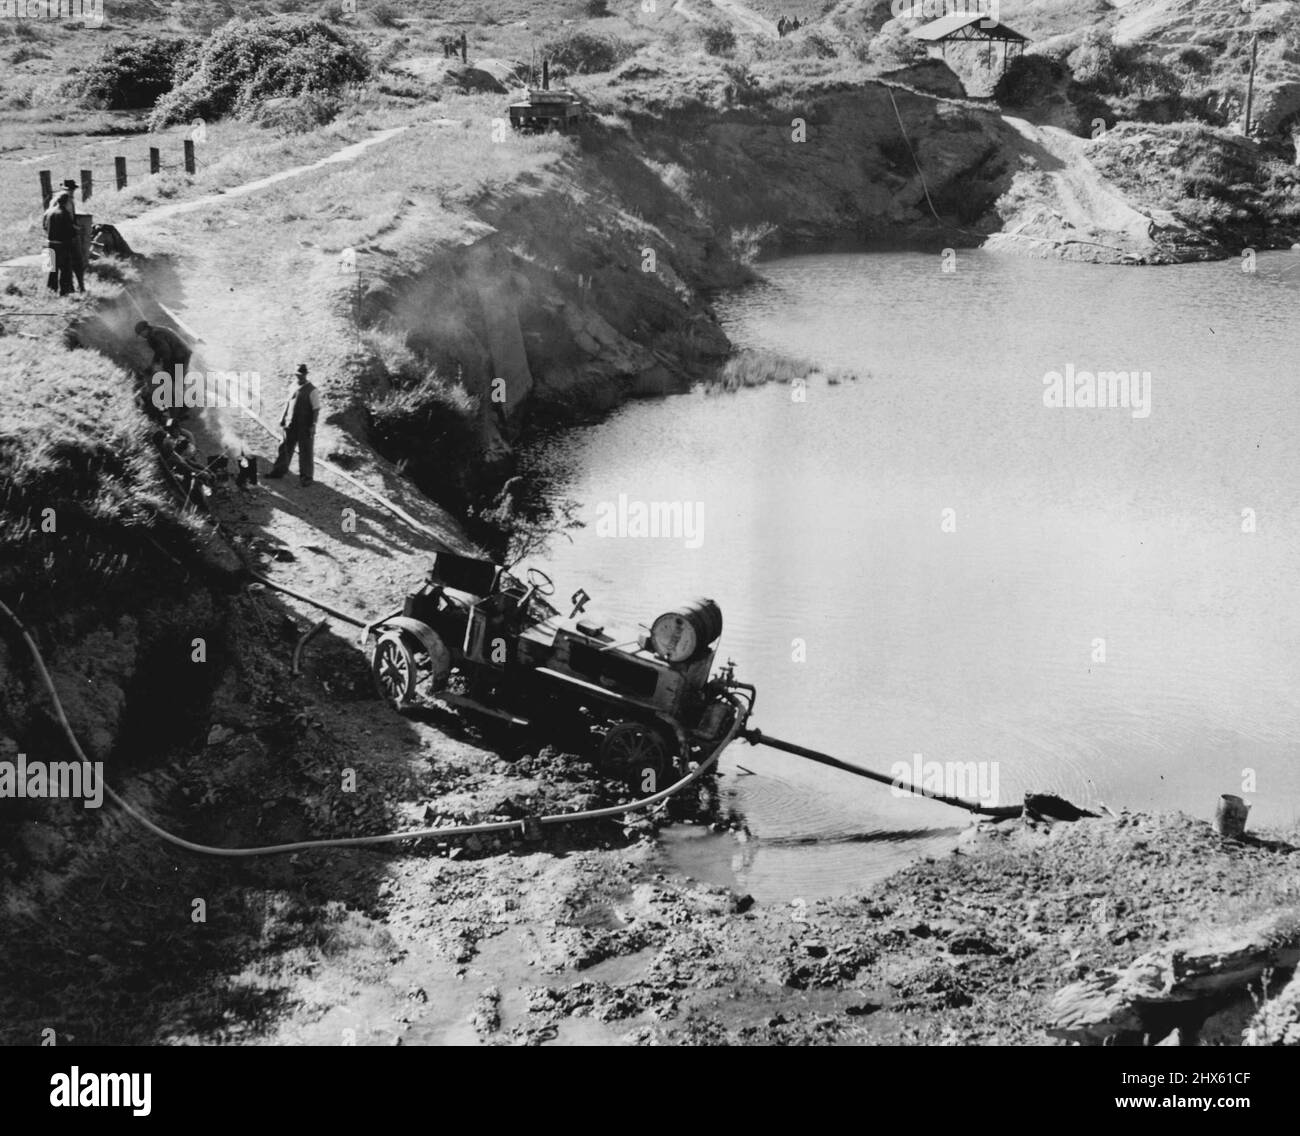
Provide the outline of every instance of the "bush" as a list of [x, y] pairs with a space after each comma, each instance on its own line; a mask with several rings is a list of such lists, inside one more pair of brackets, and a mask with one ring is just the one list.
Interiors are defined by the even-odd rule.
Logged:
[[85, 104], [114, 110], [150, 107], [173, 88], [177, 66], [191, 48], [189, 40], [150, 36], [115, 45], [105, 50], [77, 81], [80, 97]]
[[1198, 72], [1209, 70], [1209, 59], [1203, 50], [1194, 46], [1188, 45], [1182, 48], [1176, 53], [1175, 58], [1178, 63], [1187, 69]]
[[728, 55], [734, 51], [736, 44], [736, 36], [734, 31], [729, 25], [721, 24], [712, 24], [705, 28], [702, 35], [704, 49], [708, 54], [713, 56]]
[[232, 21], [189, 52], [181, 65], [188, 78], [159, 100], [150, 122], [154, 129], [200, 117], [210, 121], [231, 114], [245, 118], [266, 98], [337, 93], [344, 84], [363, 82], [372, 73], [365, 47], [321, 20], [279, 15], [254, 22]]
[[550, 59], [553, 67], [558, 66], [569, 73], [583, 74], [610, 71], [633, 54], [634, 48], [629, 44], [616, 38], [577, 31], [547, 43], [543, 48], [543, 56]]
[[375, 403], [371, 409], [370, 432], [378, 451], [392, 461], [406, 460], [408, 472], [426, 492], [445, 503], [456, 499], [463, 487], [460, 483], [481, 456], [477, 401], [458, 385], [441, 379], [435, 371], [412, 387], [395, 391]]
[[923, 43], [912, 37], [895, 25], [888, 30], [877, 35], [871, 40], [869, 52], [870, 59], [886, 69], [905, 67], [928, 58], [928, 52]]
[[609, 0], [587, 0], [585, 10], [588, 17], [593, 18], [603, 18], [608, 17], [612, 14], [609, 9]]
[[1113, 85], [1115, 76], [1116, 50], [1109, 33], [1103, 29], [1091, 28], [1085, 32], [1080, 46], [1070, 53], [1067, 62], [1076, 81], [1097, 90], [1109, 90]]
[[370, 5], [368, 9], [370, 18], [378, 27], [394, 27], [398, 26], [399, 11], [394, 5], [387, 3], [381, 2]]
[[993, 97], [998, 103], [1011, 106], [1026, 106], [1050, 96], [1068, 82], [1068, 74], [1064, 65], [1056, 60], [1042, 55], [1022, 54], [1013, 60], [994, 86]]
[[341, 101], [333, 95], [310, 92], [302, 96], [260, 104], [253, 116], [258, 125], [290, 133], [307, 133], [333, 121], [342, 109]]

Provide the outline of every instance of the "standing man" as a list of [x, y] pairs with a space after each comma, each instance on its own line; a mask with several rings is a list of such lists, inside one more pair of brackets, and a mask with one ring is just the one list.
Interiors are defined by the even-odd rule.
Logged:
[[267, 474], [267, 478], [281, 478], [287, 475], [295, 447], [299, 450], [299, 468], [301, 485], [306, 486], [313, 484], [314, 462], [314, 438], [320, 411], [320, 394], [308, 378], [308, 367], [301, 363], [296, 370], [297, 386], [288, 395], [280, 424], [286, 433], [272, 470]]
[[71, 210], [71, 200], [66, 190], [60, 190], [53, 198], [50, 207], [42, 217], [47, 239], [47, 247], [52, 255], [53, 263], [47, 282], [49, 289], [64, 297], [73, 291], [72, 280], [73, 246], [77, 240], [76, 223]]
[[71, 270], [77, 284], [77, 290], [80, 294], [85, 292], [84, 282], [85, 264], [83, 255], [80, 222], [76, 220], [75, 195], [78, 188], [77, 182], [72, 179], [64, 179], [63, 186], [68, 195], [69, 203], [69, 210], [74, 219], [75, 233], [77, 238], [73, 245], [71, 260]]

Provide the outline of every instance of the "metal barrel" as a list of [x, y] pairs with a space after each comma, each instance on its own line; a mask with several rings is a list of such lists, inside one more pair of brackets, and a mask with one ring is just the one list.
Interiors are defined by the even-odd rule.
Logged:
[[688, 622], [694, 630], [696, 641], [694, 649], [680, 658], [670, 656], [671, 662], [685, 662], [703, 655], [709, 645], [721, 636], [723, 628], [722, 613], [717, 603], [711, 599], [699, 598], [661, 615], [653, 623], [650, 634], [657, 645], [662, 641], [662, 632], [680, 620]]

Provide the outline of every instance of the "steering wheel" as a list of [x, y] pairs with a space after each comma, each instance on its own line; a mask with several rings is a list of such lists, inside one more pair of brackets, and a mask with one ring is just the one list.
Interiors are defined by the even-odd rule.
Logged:
[[555, 593], [555, 585], [549, 576], [540, 570], [530, 567], [526, 573], [526, 579], [530, 588], [538, 594], [547, 598]]

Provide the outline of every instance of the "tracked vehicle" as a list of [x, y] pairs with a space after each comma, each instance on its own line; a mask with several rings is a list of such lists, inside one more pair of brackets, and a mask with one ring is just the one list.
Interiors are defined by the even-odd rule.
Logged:
[[547, 574], [530, 567], [522, 581], [491, 561], [439, 552], [424, 584], [407, 596], [402, 609], [366, 627], [373, 676], [380, 695], [400, 710], [427, 700], [522, 727], [536, 727], [556, 735], [567, 747], [590, 748], [603, 771], [648, 794], [683, 776], [691, 762], [711, 753], [735, 722], [738, 711], [734, 693], [741, 692], [746, 716], [753, 706], [754, 687], [736, 682], [730, 665], [712, 674], [722, 623], [722, 612], [713, 600], [698, 600], [658, 616], [649, 627], [619, 631], [583, 614], [591, 597], [581, 589], [573, 595], [567, 617], [548, 601], [556, 589]]

